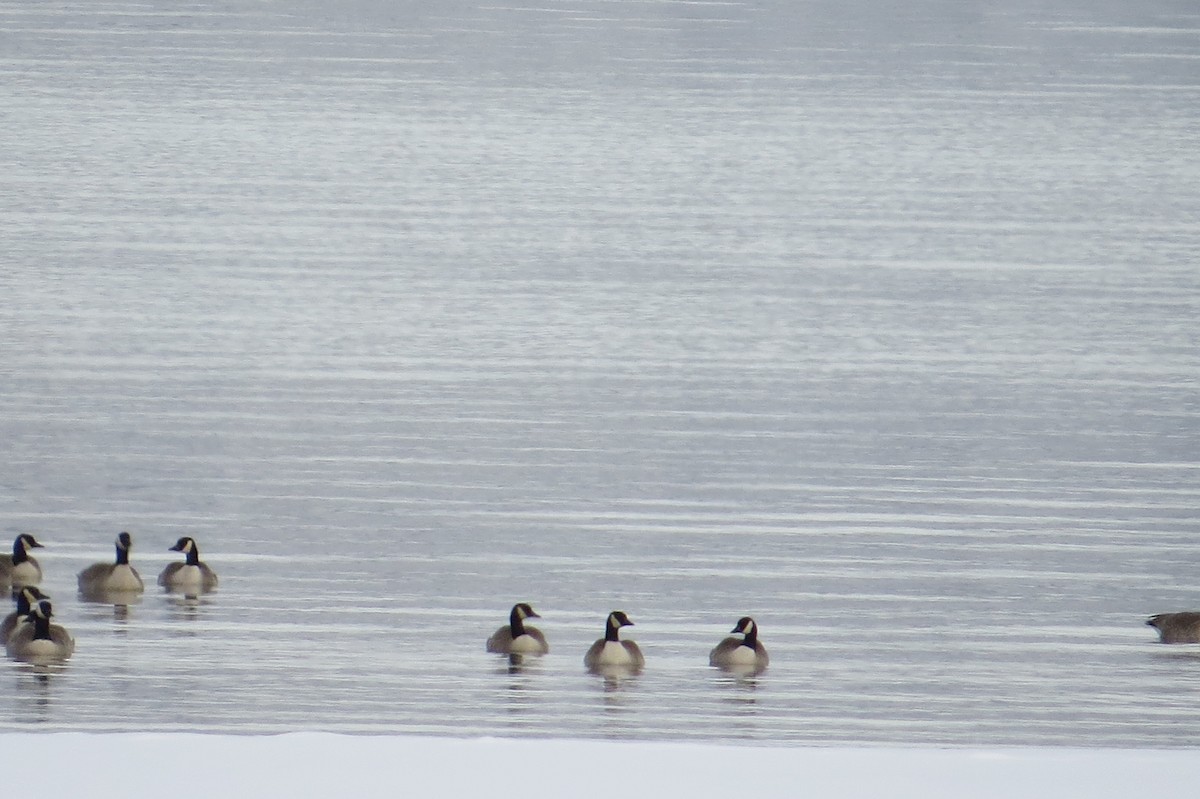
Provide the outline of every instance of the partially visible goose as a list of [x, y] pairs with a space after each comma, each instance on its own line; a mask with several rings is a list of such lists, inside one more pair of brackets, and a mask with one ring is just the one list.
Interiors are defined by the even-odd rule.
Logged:
[[528, 654], [541, 655], [549, 652], [548, 642], [542, 632], [535, 627], [524, 624], [524, 620], [530, 618], [541, 618], [528, 603], [517, 603], [511, 610], [509, 624], [500, 627], [486, 642], [487, 652], [510, 654]]
[[18, 627], [6, 644], [6, 650], [10, 657], [27, 660], [58, 659], [65, 659], [73, 653], [75, 646], [74, 640], [64, 627], [50, 622], [53, 615], [50, 601], [43, 599], [33, 604], [29, 616], [30, 623]]
[[168, 550], [185, 553], [186, 561], [170, 563], [158, 576], [158, 584], [170, 590], [188, 593], [209, 591], [216, 588], [218, 581], [216, 573], [206, 564], [200, 561], [198, 547], [194, 539], [187, 537], [182, 537]]
[[619, 639], [619, 629], [624, 626], [630, 626], [634, 624], [623, 611], [613, 611], [607, 616], [605, 637], [594, 642], [585, 655], [584, 663], [587, 668], [593, 670], [600, 670], [610, 667], [620, 667], [632, 670], [640, 670], [644, 665], [644, 657], [638, 645], [632, 641], [623, 641]]
[[741, 634], [740, 638], [729, 635], [710, 651], [710, 665], [729, 670], [763, 670], [769, 665], [769, 656], [764, 646], [758, 639], [758, 627], [754, 620], [749, 616], [741, 618], [730, 633]]
[[143, 592], [144, 588], [143, 580], [135, 569], [130, 565], [129, 558], [132, 541], [129, 532], [121, 532], [117, 537], [115, 543], [116, 554], [114, 563], [94, 563], [78, 573], [78, 589], [84, 596], [114, 593], [125, 593], [134, 594]]
[[1156, 629], [1160, 637], [1160, 641], [1167, 644], [1200, 643], [1200, 612], [1177, 612], [1153, 615], [1144, 623]]
[[44, 547], [32, 535], [23, 533], [17, 536], [14, 541], [12, 555], [0, 555], [0, 585], [9, 584], [16, 588], [26, 585], [35, 585], [41, 582], [42, 570], [36, 559], [28, 554], [28, 549]]
[[8, 639], [18, 627], [26, 622], [31, 610], [32, 604], [41, 599], [48, 598], [35, 586], [23, 586], [14, 593], [14, 598], [16, 602], [16, 610], [7, 615], [0, 624], [0, 640], [7, 642]]

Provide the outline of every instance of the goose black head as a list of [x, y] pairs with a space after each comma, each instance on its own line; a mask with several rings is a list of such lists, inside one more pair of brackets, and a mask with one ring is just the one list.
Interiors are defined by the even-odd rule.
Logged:
[[132, 539], [130, 533], [122, 531], [117, 537], [116, 542], [117, 548], [128, 552], [132, 546]]
[[534, 611], [529, 603], [519, 603], [514, 605], [510, 614], [513, 619], [541, 618], [539, 614]]
[[53, 612], [51, 602], [47, 599], [41, 599], [31, 604], [29, 616], [31, 620], [35, 620], [39, 619], [48, 620], [53, 616]]
[[739, 619], [735, 627], [731, 632], [749, 635], [756, 630], [756, 624], [752, 618], [747, 616]]
[[43, 545], [38, 542], [31, 534], [24, 533], [17, 536], [15, 540], [13, 549], [15, 554], [18, 550], [22, 550], [33, 548], [43, 548]]
[[171, 546], [168, 551], [173, 551], [186, 553], [196, 550], [196, 544], [194, 539], [185, 536], [178, 539], [175, 545]]
[[524, 625], [524, 620], [528, 618], [542, 618], [532, 608], [528, 603], [519, 603], [514, 605], [510, 613], [510, 623], [509, 627], [512, 638], [515, 639], [526, 634], [526, 629]]
[[619, 628], [626, 626], [632, 626], [633, 624], [624, 611], [614, 611], [609, 614], [606, 624], [605, 640], [615, 642], [619, 640]]
[[613, 611], [608, 618], [608, 623], [610, 627], [617, 628], [627, 626], [633, 626], [634, 624], [624, 611]]

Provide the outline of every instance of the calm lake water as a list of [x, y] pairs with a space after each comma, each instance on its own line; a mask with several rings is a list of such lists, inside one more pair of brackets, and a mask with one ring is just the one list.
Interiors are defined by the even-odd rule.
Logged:
[[[816, 2], [258, 3], [0, 3], [0, 541], [33, 531], [59, 620], [77, 636], [77, 653], [62, 669], [0, 663], [0, 730], [406, 733], [866, 744], [1172, 746], [1200, 745], [1200, 647], [1157, 645], [1146, 614], [1200, 607], [1200, 16], [1192, 2]], [[111, 554], [119, 530], [134, 534], [134, 562], [152, 581], [179, 535], [195, 535], [221, 589], [195, 602], [150, 591], [128, 608], [81, 601], [74, 574]], [[584, 672], [582, 655], [613, 608], [628, 611], [648, 663], [640, 677], [610, 681]], [[552, 653], [520, 671], [484, 651], [484, 640], [522, 599], [539, 610]], [[773, 665], [756, 679], [735, 680], [707, 667], [707, 651], [746, 613], [757, 619]]]

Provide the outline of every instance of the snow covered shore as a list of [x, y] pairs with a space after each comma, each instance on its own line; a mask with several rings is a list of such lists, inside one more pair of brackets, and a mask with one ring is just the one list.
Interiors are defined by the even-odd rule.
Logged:
[[740, 746], [703, 744], [511, 739], [460, 739], [408, 736], [352, 736], [323, 733], [297, 733], [275, 736], [226, 736], [195, 734], [146, 734], [26, 733], [0, 735], [0, 748], [11, 775], [16, 767], [32, 778], [20, 780], [25, 792], [42, 797], [130, 797], [166, 793], [176, 799], [219, 796], [228, 799], [276, 796], [435, 797], [530, 796], [586, 798], [612, 796], [697, 797], [748, 794], [764, 799], [771, 797], [835, 799], [854, 797], [978, 799], [1002, 798], [1104, 799], [1194, 797], [1200, 794], [1200, 750], [851, 748]]

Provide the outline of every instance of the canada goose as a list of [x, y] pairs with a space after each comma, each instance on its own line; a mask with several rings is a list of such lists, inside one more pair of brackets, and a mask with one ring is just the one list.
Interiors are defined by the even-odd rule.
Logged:
[[19, 534], [14, 541], [12, 555], [0, 555], [0, 585], [9, 584], [16, 588], [26, 585], [35, 585], [41, 582], [42, 570], [36, 559], [29, 555], [27, 550], [31, 548], [43, 548], [31, 534]]
[[0, 639], [6, 642], [18, 626], [26, 622], [33, 603], [41, 599], [48, 598], [35, 586], [24, 586], [15, 592], [14, 597], [17, 604], [16, 610], [7, 615], [0, 624]]
[[763, 644], [758, 641], [758, 627], [751, 617], [742, 617], [731, 632], [733, 634], [742, 634], [741, 639], [732, 635], [723, 639], [710, 653], [710, 665], [726, 669], [740, 670], [745, 669], [761, 670], [769, 665], [769, 656]]
[[96, 595], [110, 593], [141, 593], [144, 589], [143, 581], [137, 571], [128, 563], [132, 541], [129, 532], [121, 532], [117, 537], [115, 543], [116, 552], [115, 563], [94, 563], [78, 573], [78, 587], [81, 594], [88, 595]]
[[158, 584], [172, 590], [183, 592], [206, 592], [216, 588], [218, 581], [216, 573], [204, 563], [200, 561], [198, 547], [193, 538], [182, 537], [168, 550], [186, 553], [186, 562], [173, 562], [163, 569], [158, 578]]
[[525, 625], [524, 620], [528, 618], [542, 618], [526, 603], [517, 603], [511, 610], [509, 624], [502, 626], [487, 640], [486, 651], [495, 653], [516, 654], [530, 654], [541, 655], [549, 652], [549, 646], [543, 633], [535, 627]]
[[588, 669], [595, 670], [616, 666], [634, 670], [641, 669], [644, 665], [644, 657], [636, 642], [619, 640], [619, 629], [624, 626], [630, 626], [634, 624], [623, 611], [613, 611], [607, 616], [605, 637], [596, 641], [585, 654], [584, 663]]
[[1153, 615], [1144, 623], [1155, 628], [1159, 634], [1161, 643], [1171, 644], [1190, 643], [1200, 643], [1200, 612], [1177, 612]]
[[75, 642], [66, 629], [60, 625], [50, 623], [53, 614], [50, 600], [42, 599], [32, 604], [29, 616], [30, 623], [18, 627], [6, 644], [6, 650], [10, 657], [21, 659], [63, 659], [73, 654]]

